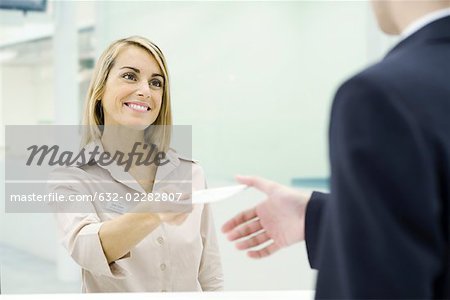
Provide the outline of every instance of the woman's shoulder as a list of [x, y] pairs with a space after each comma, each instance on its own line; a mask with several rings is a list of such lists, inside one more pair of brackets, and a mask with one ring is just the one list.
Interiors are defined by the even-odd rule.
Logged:
[[168, 152], [168, 156], [174, 158], [179, 161], [179, 165], [182, 167], [183, 165], [189, 167], [192, 171], [192, 176], [195, 177], [200, 177], [204, 178], [205, 177], [203, 168], [198, 160], [192, 158], [191, 155], [183, 154], [184, 153], [179, 153], [171, 147]]
[[179, 152], [172, 148], [171, 147], [168, 151], [167, 156], [170, 158], [168, 159], [172, 159], [179, 160], [181, 164], [182, 163], [192, 164], [200, 166], [200, 162], [197, 160], [192, 158], [191, 155]]
[[86, 178], [87, 174], [87, 173], [84, 169], [79, 166], [60, 166], [50, 171], [49, 176], [49, 178], [54, 179], [82, 179]]

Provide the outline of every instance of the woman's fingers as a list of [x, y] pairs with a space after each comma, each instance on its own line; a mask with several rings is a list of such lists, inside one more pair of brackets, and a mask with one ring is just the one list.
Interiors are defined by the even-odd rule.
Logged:
[[161, 221], [171, 225], [179, 225], [183, 223], [187, 218], [190, 215], [187, 213], [159, 213], [159, 216]]
[[180, 225], [187, 219], [188, 215], [187, 213], [183, 213], [179, 215], [174, 218], [173, 223], [176, 225]]

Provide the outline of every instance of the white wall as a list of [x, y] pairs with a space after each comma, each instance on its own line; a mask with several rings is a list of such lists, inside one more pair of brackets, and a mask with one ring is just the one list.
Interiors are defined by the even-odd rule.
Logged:
[[[1, 88], [2, 110], [2, 136], [4, 132], [3, 124], [14, 125], [32, 125], [51, 121], [53, 114], [52, 84], [50, 66], [40, 65], [25, 66], [23, 65], [13, 65], [7, 66], [3, 65], [1, 69], [2, 84]], [[0, 217], [0, 242], [5, 242], [12, 246], [23, 249], [44, 259], [51, 260], [55, 259], [56, 249], [56, 231], [54, 227], [53, 217], [49, 214], [4, 214], [4, 185], [2, 184], [0, 188], [0, 192], [2, 203]], [[0, 165], [2, 169], [1, 182], [4, 183], [3, 161], [3, 152], [0, 161]]]
[[53, 96], [52, 85], [53, 75], [51, 70], [51, 66], [35, 65], [28, 66], [24, 65], [10, 65], [8, 66], [2, 66], [2, 71], [4, 83], [1, 92], [1, 97], [3, 104], [3, 119], [6, 125], [30, 125], [47, 123], [52, 122], [53, 116]]
[[366, 40], [367, 2], [308, 2], [167, 2], [134, 2], [126, 5], [122, 2], [107, 5], [100, 1], [99, 12], [103, 21], [97, 36], [98, 44], [103, 48], [113, 40], [130, 35], [143, 35], [156, 42], [166, 54], [172, 79], [173, 105], [176, 124], [192, 124], [194, 128], [194, 154], [203, 164], [208, 174], [214, 178], [227, 179], [237, 172], [246, 173], [257, 173], [287, 183], [294, 176], [328, 176], [327, 147], [328, 113], [333, 93], [344, 78], [364, 66], [367, 59]]

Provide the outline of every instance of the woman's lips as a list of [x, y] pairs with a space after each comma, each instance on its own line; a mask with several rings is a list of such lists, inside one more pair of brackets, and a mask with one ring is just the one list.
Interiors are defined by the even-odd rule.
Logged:
[[135, 102], [126, 102], [123, 104], [134, 111], [141, 112], [146, 112], [151, 110], [148, 104], [147, 103]]

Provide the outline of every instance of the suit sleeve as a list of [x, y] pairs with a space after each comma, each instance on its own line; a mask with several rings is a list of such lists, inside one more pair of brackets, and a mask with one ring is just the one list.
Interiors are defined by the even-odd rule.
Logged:
[[329, 194], [322, 193], [314, 191], [311, 196], [311, 198], [307, 206], [306, 214], [305, 227], [305, 235], [306, 247], [309, 261], [311, 268], [318, 269], [318, 252], [320, 248], [319, 243], [321, 235], [321, 230], [323, 222], [323, 215], [327, 204], [329, 200]]
[[408, 103], [385, 85], [378, 84], [372, 77], [360, 75], [347, 82], [338, 92], [333, 105], [330, 130], [331, 188], [331, 198], [325, 216], [324, 233], [320, 251], [316, 298], [405, 299], [419, 298], [424, 299], [433, 298], [432, 289], [441, 271], [445, 255], [445, 245], [442, 221], [442, 209], [435, 183], [437, 181], [432, 159], [433, 155], [430, 144]]

